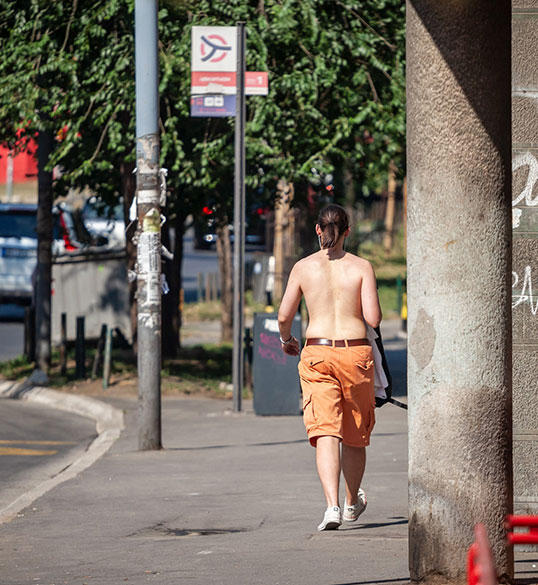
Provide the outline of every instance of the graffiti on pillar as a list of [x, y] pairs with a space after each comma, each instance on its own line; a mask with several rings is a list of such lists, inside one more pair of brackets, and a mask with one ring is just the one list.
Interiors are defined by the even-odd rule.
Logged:
[[521, 167], [528, 166], [528, 174], [526, 183], [524, 188], [512, 201], [512, 206], [516, 206], [523, 201], [528, 206], [538, 206], [538, 194], [533, 199], [533, 190], [538, 178], [538, 161], [534, 155], [529, 152], [525, 152], [514, 157], [512, 161], [512, 172], [514, 172]]
[[[517, 295], [513, 295], [512, 302], [512, 309], [526, 302], [528, 302], [530, 306], [532, 314], [537, 316], [538, 312], [538, 299], [534, 300], [533, 298], [532, 277], [532, 270], [530, 266], [526, 266], [524, 271], [523, 282], [521, 286], [521, 292]], [[520, 278], [517, 272], [512, 271], [512, 289], [520, 284]]]

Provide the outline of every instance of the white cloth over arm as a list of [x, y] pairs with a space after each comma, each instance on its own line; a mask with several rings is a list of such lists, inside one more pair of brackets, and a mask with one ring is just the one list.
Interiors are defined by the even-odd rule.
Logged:
[[371, 344], [374, 362], [374, 388], [375, 396], [385, 400], [387, 397], [385, 389], [388, 385], [388, 381], [382, 366], [382, 358], [375, 340], [379, 337], [375, 331], [370, 325], [367, 324], [367, 337]]

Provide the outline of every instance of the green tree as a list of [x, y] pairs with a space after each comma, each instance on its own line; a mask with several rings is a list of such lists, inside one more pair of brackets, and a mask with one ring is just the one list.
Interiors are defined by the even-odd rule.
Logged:
[[[168, 169], [169, 201], [167, 207], [168, 221], [176, 227], [176, 266], [167, 272], [173, 280], [172, 303], [175, 307], [180, 284], [181, 236], [187, 215], [198, 212], [209, 198], [216, 205], [221, 245], [219, 249], [221, 271], [231, 273], [226, 228], [232, 216], [234, 119], [190, 119], [190, 30], [193, 25], [229, 25], [243, 19], [247, 24], [247, 69], [269, 71], [269, 96], [247, 98], [247, 186], [273, 200], [278, 179], [297, 184], [296, 193], [305, 192], [299, 187], [345, 164], [359, 181], [385, 175], [390, 159], [404, 168], [404, 4], [399, 0], [230, 0], [161, 0], [159, 15], [161, 123], [161, 164]], [[58, 137], [49, 166], [60, 165], [64, 174], [55, 181], [56, 194], [72, 186], [86, 186], [111, 199], [123, 195], [127, 206], [133, 194], [134, 132], [134, 0], [99, 0], [90, 3], [37, 0], [0, 0], [0, 37], [5, 58], [0, 63], [0, 142], [9, 141], [18, 127], [24, 127], [29, 135], [46, 127]], [[223, 315], [231, 315], [231, 298], [226, 294]], [[177, 310], [174, 319], [179, 328]]]

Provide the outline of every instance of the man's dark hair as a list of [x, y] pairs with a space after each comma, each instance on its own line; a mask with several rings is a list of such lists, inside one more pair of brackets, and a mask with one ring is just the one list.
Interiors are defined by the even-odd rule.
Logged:
[[321, 248], [324, 249], [334, 247], [342, 234], [346, 231], [349, 226], [349, 218], [345, 209], [338, 205], [334, 204], [330, 204], [321, 210], [318, 217], [318, 223], [322, 231], [321, 239]]

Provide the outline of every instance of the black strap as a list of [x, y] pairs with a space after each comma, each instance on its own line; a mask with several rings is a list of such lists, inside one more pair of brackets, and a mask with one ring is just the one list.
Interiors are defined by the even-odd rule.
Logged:
[[389, 401], [393, 403], [392, 396], [392, 377], [391, 377], [383, 346], [382, 336], [381, 333], [379, 326], [374, 329], [378, 337], [375, 341], [382, 359], [382, 367], [388, 382], [388, 386], [384, 389], [388, 398], [385, 399], [375, 396], [376, 407], [380, 408], [382, 406]]

